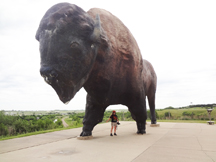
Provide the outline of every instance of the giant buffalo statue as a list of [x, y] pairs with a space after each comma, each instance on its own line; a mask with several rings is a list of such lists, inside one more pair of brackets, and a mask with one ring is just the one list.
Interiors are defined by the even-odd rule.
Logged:
[[102, 121], [104, 112], [109, 105], [120, 104], [127, 106], [137, 124], [138, 134], [145, 134], [145, 125], [147, 116], [146, 109], [146, 96], [148, 97], [151, 113], [151, 123], [156, 125], [155, 108], [156, 75], [152, 66], [148, 61], [143, 60], [138, 46], [135, 39], [125, 25], [116, 17], [106, 10], [94, 8], [87, 12], [75, 5], [67, 3], [60, 3], [53, 6], [46, 12], [41, 21], [35, 37], [40, 43], [41, 65], [40, 72], [45, 81], [52, 86], [63, 103], [68, 103], [83, 86], [87, 93], [85, 116], [83, 122], [83, 130], [80, 136], [90, 136], [95, 125]]

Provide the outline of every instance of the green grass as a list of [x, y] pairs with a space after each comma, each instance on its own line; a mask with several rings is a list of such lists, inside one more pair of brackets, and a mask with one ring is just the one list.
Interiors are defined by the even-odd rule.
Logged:
[[[18, 135], [14, 136], [0, 136], [0, 141], [2, 140], [6, 140], [10, 139], [23, 137], [40, 134], [52, 132], [63, 130], [76, 128], [84, 126], [81, 123], [77, 124], [77, 122], [72, 120], [71, 118], [65, 118], [65, 122], [69, 125], [67, 128], [60, 128], [49, 130], [39, 131], [23, 134]], [[193, 112], [195, 116], [200, 115], [208, 115], [207, 111], [205, 108], [197, 107], [196, 108], [180, 109], [170, 109], [156, 110], [159, 116], [164, 116], [165, 111], [166, 112], [170, 112], [173, 118], [176, 119], [182, 117], [182, 113], [186, 111], [191, 113]], [[165, 122], [182, 123], [207, 123], [208, 120], [156, 120], [159, 122]], [[211, 117], [215, 119], [212, 121], [215, 121], [216, 119], [216, 109], [214, 109], [211, 114]], [[151, 120], [147, 120], [148, 124], [150, 121]]]
[[[202, 117], [200, 116], [204, 116], [208, 117], [208, 113], [206, 109], [204, 108], [198, 107], [194, 107], [196, 108], [180, 109], [170, 109], [156, 110], [159, 116], [160, 118], [160, 116], [164, 116], [165, 112], [170, 112], [173, 118], [176, 119], [183, 117], [183, 112], [187, 112], [192, 113], [193, 111], [194, 116], [197, 116], [195, 117], [199, 116]], [[214, 108], [211, 114], [211, 117], [214, 118], [216, 118], [216, 111]]]
[[83, 126], [82, 122], [82, 118], [80, 121], [82, 123], [79, 123], [78, 125], [76, 121], [72, 121], [72, 118], [68, 118], [70, 117], [64, 119], [66, 123], [70, 126], [75, 127], [82, 127]]
[[[207, 121], [209, 120], [157, 120], [157, 122], [167, 122], [180, 123], [203, 123], [207, 124]], [[150, 120], [149, 121], [150, 123]]]
[[64, 128], [59, 128], [48, 130], [39, 131], [28, 133], [16, 135], [10, 136], [0, 136], [0, 141], [5, 140], [17, 138], [29, 136], [33, 135], [37, 135], [40, 134], [53, 132], [58, 131], [69, 129], [78, 128], [84, 126], [81, 123], [77, 124], [76, 125], [76, 121], [72, 121], [72, 119], [70, 118], [65, 118], [65, 121], [69, 126], [65, 128], [63, 127]]
[[0, 141], [5, 140], [17, 138], [29, 136], [41, 134], [53, 132], [58, 131], [70, 129], [82, 127], [82, 124], [78, 124], [78, 125], [69, 126], [64, 128], [63, 126], [63, 128], [59, 128], [48, 130], [39, 131], [28, 133], [22, 134], [11, 136], [0, 136]]
[[68, 118], [70, 117], [64, 119], [64, 120], [69, 126], [73, 125], [73, 123], [72, 118]]

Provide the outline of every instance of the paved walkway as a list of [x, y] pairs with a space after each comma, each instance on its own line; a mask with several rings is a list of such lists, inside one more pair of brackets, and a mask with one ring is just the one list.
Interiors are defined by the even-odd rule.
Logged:
[[69, 117], [67, 116], [61, 119], [62, 121], [62, 123], [64, 127], [68, 127], [68, 125], [65, 121], [66, 117], [67, 118]]
[[81, 128], [72, 129], [26, 137], [8, 140], [4, 141], [0, 141], [0, 161], [3, 162], [65, 162], [110, 162], [110, 161], [117, 162], [216, 162], [216, 125], [198, 124], [193, 123], [189, 124], [183, 123], [160, 123], [160, 127], [151, 127], [147, 124], [147, 134], [143, 135], [139, 135], [135, 134], [136, 130], [136, 126], [135, 122], [122, 122], [117, 131], [118, 136], [109, 137], [110, 123], [102, 124], [97, 125], [94, 130], [93, 133], [94, 138], [90, 140], [77, 140], [76, 136], [80, 134]]

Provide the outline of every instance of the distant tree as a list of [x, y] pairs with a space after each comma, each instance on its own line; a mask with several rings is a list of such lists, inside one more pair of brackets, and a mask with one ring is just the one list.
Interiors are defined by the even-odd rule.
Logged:
[[84, 111], [83, 113], [79, 113], [76, 115], [80, 118], [84, 118], [85, 115]]
[[163, 109], [176, 109], [174, 107], [170, 106], [165, 108]]
[[164, 115], [166, 117], [172, 117], [171, 113], [169, 112], [165, 112]]
[[[151, 119], [151, 114], [150, 110], [147, 110], [147, 119]], [[157, 111], [155, 111], [156, 119], [159, 119], [159, 115], [158, 115]]]
[[53, 121], [50, 119], [47, 118], [44, 120], [45, 126], [44, 125], [45, 129], [48, 129], [50, 126], [51, 125], [53, 124]]
[[184, 116], [191, 116], [193, 114], [191, 112], [185, 111], [181, 114]]
[[76, 119], [76, 125], [80, 124], [80, 120], [81, 121], [79, 117], [77, 118]]
[[125, 114], [125, 116], [127, 119], [131, 119], [132, 117], [130, 112], [128, 110]]
[[61, 119], [58, 118], [56, 122], [54, 123], [59, 127], [63, 127], [63, 125]]
[[42, 129], [46, 128], [45, 127], [45, 123], [44, 120], [40, 119], [36, 121], [38, 122], [37, 123], [39, 130]]
[[7, 126], [6, 126], [2, 123], [0, 123], [0, 136], [4, 135], [4, 136], [8, 135], [8, 130]]
[[13, 123], [13, 124], [15, 128], [15, 131], [18, 133], [26, 133], [28, 129], [28, 122], [24, 120], [20, 119], [19, 119], [17, 120]]
[[29, 121], [32, 120], [36, 120], [36, 118], [37, 117], [33, 116], [28, 115], [27, 117], [26, 115], [24, 119]]

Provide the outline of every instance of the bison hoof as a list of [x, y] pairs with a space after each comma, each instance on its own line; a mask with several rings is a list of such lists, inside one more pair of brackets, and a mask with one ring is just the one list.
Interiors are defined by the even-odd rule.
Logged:
[[145, 134], [147, 132], [144, 130], [139, 130], [138, 129], [137, 134]]
[[86, 132], [84, 131], [79, 135], [83, 137], [86, 136], [92, 136], [92, 133], [90, 132]]
[[158, 122], [155, 121], [151, 121], [151, 124], [156, 124]]

